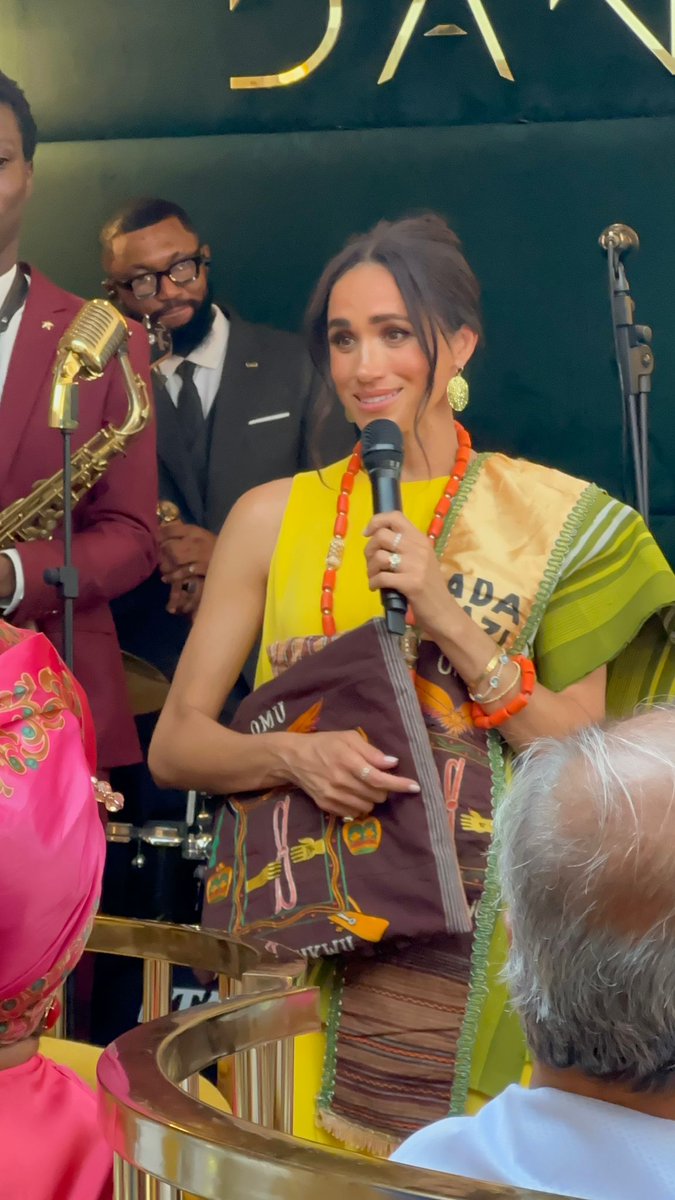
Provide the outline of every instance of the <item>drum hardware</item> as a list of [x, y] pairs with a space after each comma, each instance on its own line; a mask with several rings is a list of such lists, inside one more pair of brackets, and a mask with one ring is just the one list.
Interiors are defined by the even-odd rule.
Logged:
[[109, 821], [106, 827], [106, 840], [113, 843], [124, 844], [130, 842], [133, 832], [133, 827], [130, 823]]
[[149, 824], [133, 831], [137, 840], [137, 851], [131, 862], [132, 867], [139, 870], [145, 867], [147, 859], [142, 846], [147, 846], [164, 849], [175, 849], [183, 847], [185, 838], [180, 825]]
[[[206, 804], [206, 794], [189, 791], [187, 798], [186, 821], [187, 831], [183, 849], [183, 855], [186, 859], [205, 862], [208, 858], [213, 838], [213, 817]], [[199, 811], [195, 813], [198, 795], [200, 800]]]
[[131, 861], [131, 867], [138, 870], [142, 869], [146, 864], [146, 859], [142, 851], [142, 844], [140, 836], [137, 839], [137, 849], [135, 854]]
[[122, 873], [110, 878], [108, 887], [104, 884], [104, 910], [118, 915], [191, 924], [198, 923], [204, 879], [212, 838], [212, 816], [208, 809], [206, 796], [193, 792], [188, 794], [186, 820], [178, 822], [149, 822], [140, 827], [127, 822], [110, 821], [105, 829], [109, 855], [121, 861]]

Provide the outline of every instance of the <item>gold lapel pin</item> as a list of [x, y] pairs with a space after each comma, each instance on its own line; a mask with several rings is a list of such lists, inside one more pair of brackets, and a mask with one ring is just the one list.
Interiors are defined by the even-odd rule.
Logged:
[[246, 361], [245, 366], [248, 368], [257, 368], [259, 365], [257, 361]]
[[52, 330], [54, 327], [54, 322], [47, 320], [41, 323], [41, 328], [44, 330]]

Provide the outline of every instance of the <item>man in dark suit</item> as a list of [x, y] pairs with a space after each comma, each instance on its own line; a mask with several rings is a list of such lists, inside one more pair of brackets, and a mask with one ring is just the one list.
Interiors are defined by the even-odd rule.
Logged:
[[[319, 386], [302, 341], [297, 335], [242, 320], [231, 307], [214, 304], [209, 279], [210, 250], [185, 211], [173, 202], [147, 198], [128, 205], [107, 223], [101, 234], [107, 291], [125, 312], [169, 332], [172, 346], [153, 371], [156, 402], [160, 499], [176, 504], [180, 518], [158, 527], [160, 573], [137, 594], [115, 608], [123, 646], [172, 675], [190, 627], [189, 616], [196, 610], [216, 537], [233, 504], [249, 488], [311, 466], [311, 411]], [[352, 447], [354, 437], [343, 419], [322, 432], [322, 461], [338, 459]], [[242, 679], [227, 707], [230, 714], [248, 687]]]
[[[123, 647], [172, 676], [190, 628], [217, 535], [235, 501], [249, 488], [312, 466], [310, 413], [318, 385], [302, 340], [296, 335], [245, 321], [229, 306], [214, 304], [209, 278], [210, 250], [185, 211], [177, 205], [157, 198], [132, 202], [106, 224], [101, 235], [107, 290], [124, 312], [146, 321], [159, 337], [161, 328], [169, 332], [172, 347], [154, 367], [160, 500], [173, 502], [180, 516], [157, 529], [161, 567], [148, 582], [116, 604], [115, 618]], [[184, 794], [157, 789], [143, 765], [116, 779], [126, 798], [125, 819], [141, 824], [156, 819], [182, 820], [187, 813]], [[324, 462], [339, 458], [351, 448], [355, 438], [344, 420], [324, 426], [320, 456]], [[134, 907], [133, 880], [120, 869], [114, 894], [112, 863], [103, 902], [125, 913]], [[94, 1030], [98, 1041], [106, 1042], [125, 1026], [116, 999], [114, 1012], [105, 1011], [106, 975], [98, 988], [100, 1015]], [[229, 697], [224, 719], [230, 717], [252, 684], [251, 663]], [[190, 896], [172, 895], [168, 916], [189, 921]], [[137, 718], [142, 742], [147, 749], [157, 716], [150, 712]], [[168, 915], [157, 896], [150, 903], [142, 897], [135, 916]], [[136, 996], [137, 985], [126, 970], [125, 995]], [[119, 965], [113, 965], [111, 980], [119, 980]], [[185, 890], [178, 882], [173, 892]]]
[[[48, 427], [52, 374], [59, 339], [84, 302], [56, 286], [35, 269], [17, 261], [19, 236], [24, 211], [32, 189], [36, 128], [28, 103], [17, 85], [0, 72], [0, 401], [0, 510], [30, 493], [37, 481], [50, 477], [62, 468], [62, 439], [59, 431]], [[108, 602], [147, 579], [155, 566], [154, 514], [157, 490], [154, 431], [151, 426], [128, 443], [128, 454], [113, 459], [105, 475], [83, 498], [74, 511], [73, 559], [79, 575], [79, 595], [74, 605], [74, 670], [88, 694], [96, 724], [99, 770], [139, 760], [140, 748], [128, 700], [119, 646]], [[62, 651], [62, 603], [54, 587], [44, 581], [45, 568], [58, 568], [63, 562], [63, 538], [59, 529], [51, 540], [5, 542], [0, 557], [0, 614], [18, 626], [33, 623]], [[119, 363], [112, 361], [99, 380], [80, 383], [79, 428], [73, 435], [74, 452], [107, 424], [121, 425], [129, 407]], [[134, 324], [129, 348], [134, 370], [149, 382], [148, 341], [142, 329]]]

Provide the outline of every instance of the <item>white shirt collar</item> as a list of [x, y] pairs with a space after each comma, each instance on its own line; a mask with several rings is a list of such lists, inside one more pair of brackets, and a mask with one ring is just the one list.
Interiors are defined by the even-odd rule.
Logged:
[[11, 268], [0, 276], [0, 307], [4, 304], [15, 278], [18, 267], [15, 263]]
[[189, 361], [200, 367], [204, 367], [211, 370], [221, 370], [229, 332], [229, 321], [221, 309], [213, 305], [213, 323], [209, 332], [202, 342], [184, 358], [173, 354], [162, 360], [159, 365], [164, 375], [168, 377], [174, 374], [180, 364], [184, 361]]

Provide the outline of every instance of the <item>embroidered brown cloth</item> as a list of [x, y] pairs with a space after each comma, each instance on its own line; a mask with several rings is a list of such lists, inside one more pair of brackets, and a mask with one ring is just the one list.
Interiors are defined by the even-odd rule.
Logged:
[[401, 774], [418, 779], [421, 794], [393, 795], [366, 819], [346, 824], [325, 816], [305, 794], [291, 786], [225, 800], [217, 819], [203, 911], [204, 925], [260, 936], [298, 949], [309, 958], [334, 956], [326, 1059], [318, 1112], [320, 1123], [351, 1146], [386, 1155], [411, 1131], [448, 1113], [455, 1074], [457, 1047], [466, 1012], [475, 908], [482, 894], [491, 832], [491, 776], [486, 735], [472, 726], [466, 688], [435, 645], [423, 641], [414, 679], [381, 620], [376, 620], [327, 644], [321, 639], [296, 639], [273, 648], [274, 665], [284, 674], [245, 699], [232, 727], [256, 735], [278, 728], [309, 734], [317, 730], [355, 728], [385, 752], [399, 756]]
[[[204, 924], [232, 932], [265, 935], [314, 958], [374, 945], [384, 939], [413, 939], [451, 932], [471, 932], [470, 904], [479, 893], [485, 840], [482, 813], [489, 810], [489, 775], [483, 737], [471, 724], [464, 690], [457, 708], [446, 690], [453, 676], [438, 673], [439, 651], [425, 643], [416, 682], [411, 678], [396, 641], [379, 619], [337, 639], [319, 654], [306, 657], [247, 698], [238, 710], [232, 728], [253, 734], [282, 729], [300, 733], [355, 728], [386, 753], [398, 755], [400, 772], [419, 781], [421, 794], [394, 795], [367, 818], [347, 823], [322, 813], [305, 793], [291, 786], [227, 799], [217, 819], [205, 896]], [[464, 838], [467, 850], [478, 835], [479, 855], [469, 854], [460, 871], [454, 835], [460, 789], [466, 810]], [[425, 720], [434, 735], [436, 763]]]

